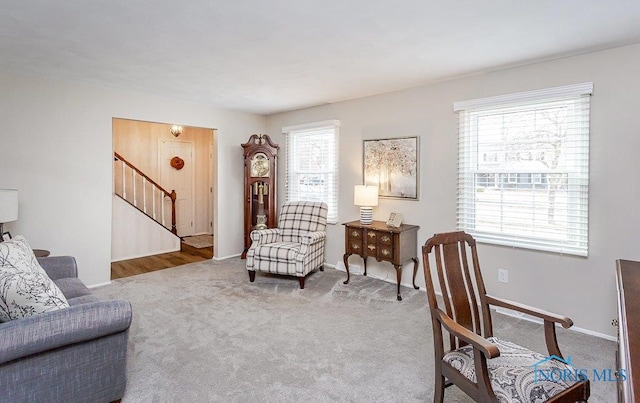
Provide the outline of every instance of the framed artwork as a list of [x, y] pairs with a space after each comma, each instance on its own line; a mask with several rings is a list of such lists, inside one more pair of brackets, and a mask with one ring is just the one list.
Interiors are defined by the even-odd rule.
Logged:
[[364, 185], [378, 185], [379, 197], [410, 200], [418, 200], [418, 152], [419, 148], [418, 137], [406, 137], [402, 138], [395, 138], [368, 140], [363, 140]]
[[395, 212], [391, 212], [389, 217], [386, 223], [387, 226], [391, 227], [398, 228], [402, 225], [403, 215], [400, 213]]
[[8, 231], [1, 234], [1, 238], [0, 242], [4, 241], [8, 241], [13, 238], [12, 237], [10, 233]]

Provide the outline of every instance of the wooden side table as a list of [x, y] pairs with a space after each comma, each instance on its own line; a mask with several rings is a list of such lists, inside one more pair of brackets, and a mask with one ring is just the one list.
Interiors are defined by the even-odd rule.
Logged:
[[417, 248], [417, 231], [420, 226], [404, 224], [397, 228], [387, 226], [385, 222], [375, 221], [369, 225], [364, 225], [357, 221], [343, 223], [345, 227], [345, 253], [343, 258], [347, 273], [347, 280], [342, 284], [348, 284], [350, 277], [348, 259], [353, 253], [362, 257], [364, 262], [364, 275], [367, 276], [367, 257], [374, 257], [378, 261], [388, 261], [395, 267], [397, 278], [397, 300], [402, 301], [400, 290], [403, 263], [412, 259], [414, 263], [413, 283], [414, 289], [419, 289], [415, 282], [418, 267]]

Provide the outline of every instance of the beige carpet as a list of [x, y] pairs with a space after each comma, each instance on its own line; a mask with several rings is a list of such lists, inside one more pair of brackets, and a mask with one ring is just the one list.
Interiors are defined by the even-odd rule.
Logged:
[[[350, 284], [342, 285], [346, 273], [329, 268], [309, 275], [303, 291], [295, 278], [258, 273], [254, 283], [250, 283], [243, 260], [233, 258], [222, 261], [210, 260], [115, 280], [109, 285], [96, 288], [95, 292], [102, 298], [123, 298], [131, 301], [133, 308], [128, 354], [128, 380], [123, 402], [431, 402], [433, 394], [433, 348], [431, 326], [425, 291], [403, 288], [403, 302], [396, 301], [396, 284], [361, 276], [352, 276]], [[559, 328], [558, 332], [560, 348], [580, 368], [614, 368], [615, 343]], [[541, 325], [496, 314], [494, 318], [495, 334], [544, 352], [544, 333]], [[615, 382], [591, 382], [592, 402], [615, 402]], [[445, 392], [445, 402], [471, 402], [470, 398], [453, 386]]]
[[213, 246], [213, 235], [207, 234], [200, 235], [190, 236], [183, 238], [183, 242], [193, 247], [198, 248], [207, 248]]

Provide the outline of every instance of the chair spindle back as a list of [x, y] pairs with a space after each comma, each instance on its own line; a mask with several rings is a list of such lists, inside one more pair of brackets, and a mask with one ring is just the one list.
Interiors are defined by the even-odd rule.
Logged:
[[[450, 233], [436, 234], [428, 240], [423, 247], [423, 260], [428, 297], [432, 312], [436, 307], [441, 309], [436, 294], [434, 283], [432, 279], [429, 255], [433, 252], [436, 271], [444, 305], [444, 312], [459, 324], [481, 336], [488, 337], [492, 336], [492, 325], [488, 305], [485, 299], [486, 293], [479, 266], [475, 240], [463, 231]], [[450, 335], [450, 349], [456, 349], [467, 344]], [[435, 331], [441, 332], [440, 325], [432, 313], [433, 326]], [[482, 309], [482, 323], [480, 309]]]

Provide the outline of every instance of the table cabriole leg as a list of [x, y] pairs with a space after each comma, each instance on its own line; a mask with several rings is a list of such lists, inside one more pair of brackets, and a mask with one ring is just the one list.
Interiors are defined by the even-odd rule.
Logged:
[[350, 280], [350, 274], [349, 270], [348, 259], [351, 254], [350, 253], [346, 253], [343, 255], [343, 259], [347, 274], [347, 280], [344, 281], [343, 284], [348, 284]]
[[418, 290], [420, 286], [416, 286], [415, 281], [417, 273], [418, 267], [418, 259], [416, 258], [412, 258], [413, 262], [414, 262], [413, 281], [413, 285], [414, 289]]
[[400, 285], [402, 274], [402, 265], [394, 265], [396, 270], [397, 276], [397, 299], [398, 301], [402, 301], [401, 293], [400, 292]]

